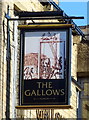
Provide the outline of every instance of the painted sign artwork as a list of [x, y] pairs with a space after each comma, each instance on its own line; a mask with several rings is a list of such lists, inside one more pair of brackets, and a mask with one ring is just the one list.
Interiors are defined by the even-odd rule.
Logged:
[[21, 40], [22, 50], [23, 51], [21, 55], [22, 55], [22, 66], [20, 70], [22, 70], [22, 73], [20, 77], [21, 87], [21, 97], [20, 95], [21, 101], [21, 105], [27, 105], [29, 106], [34, 105], [38, 106], [43, 105], [43, 106], [48, 105], [68, 105], [68, 90], [69, 70], [69, 66], [67, 65], [71, 65], [68, 62], [69, 53], [68, 52], [70, 47], [69, 46], [70, 43], [67, 42], [69, 41], [68, 34], [69, 34], [68, 29], [64, 30], [65, 29], [60, 30], [62, 29], [50, 30], [48, 31], [43, 29], [42, 31], [32, 30], [31, 32], [30, 30], [22, 31], [22, 36], [23, 36]]
[[50, 32], [43, 31], [45, 32], [26, 32], [25, 35], [25, 42], [24, 59], [24, 78], [25, 80], [36, 79], [64, 79], [65, 72], [66, 66], [65, 68], [66, 56], [66, 32], [62, 31], [64, 32], [54, 31], [56, 32], [48, 31]]

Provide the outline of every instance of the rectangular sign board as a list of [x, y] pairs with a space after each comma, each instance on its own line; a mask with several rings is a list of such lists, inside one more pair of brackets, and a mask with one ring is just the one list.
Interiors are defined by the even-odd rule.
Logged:
[[54, 27], [50, 29], [49, 25], [47, 29], [41, 28], [37, 29], [33, 29], [29, 27], [29, 29], [22, 29], [21, 27], [21, 46], [20, 71], [20, 105], [38, 105], [68, 105], [69, 95], [68, 97], [69, 92], [70, 76], [71, 78], [70, 71], [70, 63], [71, 55], [70, 57], [71, 52], [70, 43], [71, 45], [70, 32], [70, 27], [66, 28], [61, 28], [61, 29], [57, 27], [57, 28]]

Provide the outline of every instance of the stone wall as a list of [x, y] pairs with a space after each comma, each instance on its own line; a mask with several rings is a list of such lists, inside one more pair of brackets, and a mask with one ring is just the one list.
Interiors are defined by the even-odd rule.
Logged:
[[[86, 36], [87, 40], [88, 41], [83, 41], [81, 44], [81, 41], [78, 45], [78, 57], [77, 55], [78, 59], [78, 72], [77, 70], [78, 74], [78, 80], [83, 88], [84, 89], [81, 93], [81, 98], [80, 96], [81, 104], [81, 114], [82, 118], [84, 118], [88, 119], [89, 117], [89, 101], [88, 103], [89, 99], [89, 93], [88, 95], [89, 91], [89, 88], [88, 90], [89, 86], [89, 43], [88, 39], [89, 41], [89, 36]], [[86, 35], [88, 35], [89, 33], [89, 25], [85, 26], [80, 26], [80, 27], [85, 34]]]
[[[2, 87], [1, 74], [2, 76], [1, 64], [2, 60], [1, 62], [1, 55], [2, 57], [1, 52], [2, 40], [2, 32], [1, 25], [2, 27], [1, 23], [1, 19], [0, 22], [0, 99], [1, 97], [0, 102], [0, 108], [2, 108]], [[0, 1], [0, 12], [1, 10], [0, 15], [1, 17], [2, 15], [2, 3]], [[2, 116], [2, 112], [1, 110], [0, 119]]]
[[[86, 41], [82, 43], [80, 42], [78, 45], [78, 72], [89, 72], [89, 42], [86, 42]], [[89, 39], [89, 35], [88, 37], [89, 30], [89, 26], [82, 26], [80, 27], [85, 34], [86, 35], [88, 35], [86, 37], [88, 41]]]
[[81, 93], [80, 99], [81, 103], [80, 105], [81, 109], [80, 114], [82, 118], [84, 118], [88, 119], [89, 117], [89, 77], [85, 76], [81, 77], [78, 77], [78, 81], [79, 81], [81, 85], [84, 89]]

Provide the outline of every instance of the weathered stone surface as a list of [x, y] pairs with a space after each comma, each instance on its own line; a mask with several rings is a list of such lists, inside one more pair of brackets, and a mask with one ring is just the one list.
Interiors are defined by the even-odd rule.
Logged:
[[89, 44], [83, 43], [79, 43], [78, 46], [78, 72], [89, 72]]

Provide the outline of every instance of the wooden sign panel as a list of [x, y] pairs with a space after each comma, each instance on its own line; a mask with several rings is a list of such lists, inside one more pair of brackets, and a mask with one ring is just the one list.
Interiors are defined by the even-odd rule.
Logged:
[[43, 27], [34, 29], [29, 27], [29, 29], [21, 28], [21, 46], [20, 73], [20, 105], [38, 105], [36, 106], [41, 105], [68, 105], [69, 97], [69, 87], [71, 75], [70, 69], [71, 69], [70, 61], [71, 57], [71, 42], [70, 35], [71, 37], [70, 31], [70, 27], [61, 28], [59, 27], [55, 28], [57, 27], [50, 28], [49, 25], [47, 29]]

